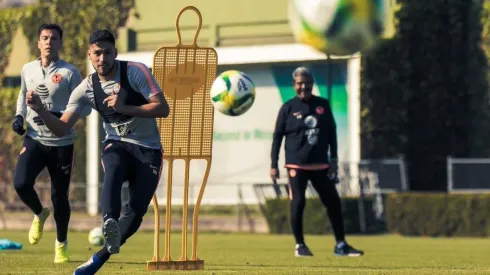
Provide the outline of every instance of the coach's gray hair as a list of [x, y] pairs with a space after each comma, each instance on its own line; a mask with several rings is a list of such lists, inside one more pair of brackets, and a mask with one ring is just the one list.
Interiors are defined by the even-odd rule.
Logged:
[[299, 76], [308, 77], [312, 77], [310, 78], [314, 79], [313, 73], [311, 69], [307, 67], [299, 67], [295, 69], [292, 74], [293, 79]]

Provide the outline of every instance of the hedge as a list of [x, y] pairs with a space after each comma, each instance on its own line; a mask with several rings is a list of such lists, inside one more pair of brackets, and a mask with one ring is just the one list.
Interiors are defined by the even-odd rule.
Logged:
[[408, 236], [447, 236], [445, 237], [457, 236], [478, 237], [490, 235], [490, 194], [453, 194], [437, 193], [433, 194], [427, 193], [401, 193], [399, 194], [391, 194], [387, 197], [386, 206], [386, 218], [388, 230], [392, 233], [396, 233]]
[[[452, 237], [477, 237], [490, 236], [490, 194], [458, 194], [436, 193], [410, 193], [394, 193], [383, 196], [383, 217], [376, 219], [374, 210], [375, 204], [373, 198], [366, 198], [364, 206], [365, 218], [367, 228], [366, 232], [361, 232], [359, 217], [359, 206], [357, 198], [342, 198], [343, 214], [346, 232], [347, 234], [376, 233], [392, 233], [407, 236]], [[263, 213], [268, 225], [270, 234], [291, 234], [290, 217], [290, 201], [286, 199], [270, 199], [265, 202]], [[303, 222], [305, 234], [332, 234], [331, 226], [325, 209], [318, 198], [307, 199]]]
[[[267, 222], [271, 234], [291, 234], [290, 217], [290, 199], [270, 199], [266, 201], [264, 206], [265, 210], [264, 216]], [[333, 233], [329, 219], [326, 210], [318, 198], [311, 198], [307, 200], [303, 220], [303, 229], [305, 234], [331, 234]], [[342, 198], [343, 213], [345, 229], [347, 234], [356, 234], [361, 233], [359, 214], [359, 206], [357, 198]], [[364, 206], [366, 216], [367, 232], [372, 233], [385, 231], [385, 226], [381, 223], [377, 222], [373, 211], [369, 210], [373, 208], [373, 199], [366, 199]]]

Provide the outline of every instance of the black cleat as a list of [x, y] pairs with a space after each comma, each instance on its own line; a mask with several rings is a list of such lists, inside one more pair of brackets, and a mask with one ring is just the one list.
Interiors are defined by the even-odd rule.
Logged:
[[344, 244], [336, 245], [334, 249], [334, 254], [337, 256], [341, 256], [358, 257], [364, 255], [364, 252], [356, 249], [346, 243], [342, 243]]
[[313, 256], [312, 252], [309, 249], [305, 244], [297, 244], [296, 247], [295, 252], [295, 256], [298, 257], [308, 257]]

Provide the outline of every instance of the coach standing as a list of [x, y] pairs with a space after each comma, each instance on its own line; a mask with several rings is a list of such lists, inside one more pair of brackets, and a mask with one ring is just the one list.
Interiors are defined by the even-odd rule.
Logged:
[[285, 150], [286, 166], [289, 178], [291, 222], [292, 229], [296, 243], [295, 257], [314, 256], [305, 244], [303, 232], [303, 216], [306, 200], [305, 193], [309, 179], [318, 193], [321, 201], [326, 208], [335, 235], [336, 243], [333, 253], [338, 256], [362, 256], [364, 252], [351, 247], [345, 240], [345, 236], [341, 205], [340, 199], [335, 184], [338, 169], [337, 160], [337, 142], [335, 121], [328, 100], [312, 94], [314, 79], [312, 71], [305, 67], [298, 67], [293, 73], [293, 86], [297, 96], [284, 103], [279, 111], [273, 136], [271, 155], [271, 168], [270, 175], [275, 185], [279, 177], [278, 158], [283, 137], [285, 137]]

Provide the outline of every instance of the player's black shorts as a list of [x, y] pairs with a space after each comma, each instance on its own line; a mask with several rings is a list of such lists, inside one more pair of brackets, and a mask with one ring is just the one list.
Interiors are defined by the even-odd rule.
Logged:
[[122, 141], [108, 140], [102, 144], [102, 163], [104, 171], [104, 179], [102, 191], [101, 205], [103, 215], [107, 214], [115, 218], [119, 217], [121, 209], [121, 190], [124, 182], [128, 180], [129, 199], [129, 205], [136, 213], [141, 214], [145, 213], [159, 182], [162, 162], [162, 150], [158, 149], [153, 149]]
[[14, 181], [16, 187], [21, 188], [25, 187], [30, 188], [34, 183], [36, 178], [43, 169], [47, 167], [52, 183], [53, 183], [52, 188], [68, 190], [68, 186], [70, 182], [72, 170], [74, 151], [74, 145], [72, 144], [64, 146], [46, 146], [28, 136], [25, 136], [22, 149], [21, 149], [15, 172]]

